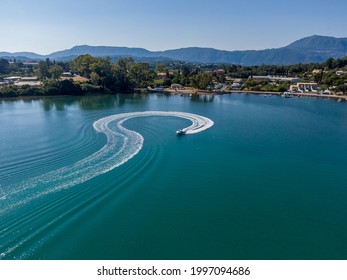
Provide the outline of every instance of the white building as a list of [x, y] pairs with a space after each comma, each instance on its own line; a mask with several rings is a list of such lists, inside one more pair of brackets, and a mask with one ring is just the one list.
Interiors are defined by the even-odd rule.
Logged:
[[307, 93], [317, 93], [318, 91], [318, 84], [316, 83], [311, 82], [307, 83], [303, 82], [300, 82], [295, 85], [291, 85], [290, 88], [290, 92], [296, 93], [294, 92]]
[[61, 75], [61, 77], [66, 78], [73, 78], [75, 75], [73, 73], [69, 72], [63, 72]]
[[293, 83], [298, 82], [301, 80], [300, 78], [296, 77], [292, 77], [278, 76], [274, 76], [268, 75], [266, 76], [252, 76], [248, 77], [257, 81], [269, 81], [276, 82], [280, 81]]
[[14, 85], [19, 86], [27, 85], [32, 86], [39, 86], [43, 84], [40, 82], [38, 77], [34, 76], [35, 77], [22, 77], [17, 81], [14, 83]]
[[7, 83], [13, 83], [18, 81], [22, 78], [18, 76], [13, 76], [11, 77], [7, 77], [3, 78], [3, 81]]
[[234, 82], [231, 86], [232, 89], [241, 89], [242, 88], [242, 84], [237, 82]]

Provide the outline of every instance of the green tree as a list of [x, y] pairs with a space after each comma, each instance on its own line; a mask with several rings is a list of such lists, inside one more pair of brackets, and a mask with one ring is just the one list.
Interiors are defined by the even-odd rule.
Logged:
[[0, 59], [0, 74], [8, 74], [10, 70], [9, 64], [8, 60], [1, 58]]
[[128, 66], [131, 61], [126, 59], [121, 58], [117, 63], [112, 65], [111, 70], [111, 78], [109, 82], [108, 88], [113, 91], [118, 92], [129, 92], [133, 90], [134, 89], [134, 85], [130, 79], [129, 77], [128, 70], [127, 71]]
[[172, 81], [170, 77], [164, 77], [163, 82], [163, 86], [170, 86], [172, 83]]
[[44, 79], [49, 78], [51, 77], [51, 73], [49, 71], [52, 64], [48, 58], [44, 61], [40, 61], [36, 70], [35, 69], [35, 73], [39, 78]]
[[95, 72], [92, 72], [90, 75], [90, 80], [92, 83], [92, 84], [96, 85], [100, 85], [101, 80], [99, 75]]
[[134, 63], [134, 59], [132, 57], [128, 57], [126, 58], [120, 58], [117, 62], [116, 64], [119, 66], [120, 70], [124, 72], [124, 73], [128, 71], [128, 69], [130, 66], [130, 65]]
[[344, 82], [343, 84], [338, 85], [336, 89], [337, 89], [338, 92], [343, 92], [341, 93], [346, 94], [347, 92], [347, 86]]
[[328, 61], [327, 59], [325, 63], [324, 61], [324, 65], [329, 69], [333, 69], [334, 67], [335, 60], [333, 58], [329, 58]]
[[191, 73], [190, 68], [186, 65], [182, 65], [180, 71], [181, 75], [184, 77], [188, 77]]
[[166, 72], [166, 68], [164, 64], [158, 64], [156, 67], [156, 72], [158, 73], [162, 73]]
[[105, 77], [110, 74], [111, 68], [111, 59], [109, 58], [104, 58], [106, 59], [100, 58], [94, 58], [92, 63], [89, 66], [89, 68], [90, 72], [94, 72], [96, 73], [101, 77]]
[[209, 86], [211, 86], [212, 82], [212, 76], [208, 74], [203, 73], [205, 74], [200, 75], [199, 80], [199, 88], [201, 89], [205, 89]]
[[253, 89], [253, 87], [257, 86], [258, 83], [253, 79], [247, 79], [244, 83], [245, 88], [249, 89]]
[[142, 88], [147, 86], [148, 81], [151, 79], [151, 74], [149, 69], [149, 65], [150, 64], [141, 62], [142, 63], [135, 63], [130, 65], [129, 68], [129, 76], [136, 88], [137, 87]]
[[88, 54], [84, 55], [79, 56], [70, 62], [70, 65], [73, 72], [76, 72], [85, 77], [89, 78], [91, 72], [90, 65], [96, 62], [96, 58]]
[[199, 77], [198, 75], [194, 75], [190, 77], [190, 82], [191, 86], [195, 89], [198, 89], [199, 87]]
[[61, 66], [57, 65], [54, 65], [50, 67], [49, 70], [50, 77], [53, 79], [59, 79], [61, 75], [64, 71], [64, 70]]
[[77, 84], [70, 80], [56, 80], [50, 79], [44, 81], [43, 90], [45, 94], [50, 95], [72, 94], [80, 94], [81, 92], [81, 87]]

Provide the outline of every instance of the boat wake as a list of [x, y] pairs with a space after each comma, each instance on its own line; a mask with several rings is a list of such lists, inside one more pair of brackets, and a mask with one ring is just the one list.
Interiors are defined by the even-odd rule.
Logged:
[[180, 112], [144, 111], [146, 112], [137, 112], [118, 114], [106, 117], [95, 121], [93, 125], [94, 129], [99, 133], [105, 134], [107, 138], [106, 144], [98, 151], [84, 159], [73, 164], [27, 180], [20, 184], [4, 187], [0, 186], [0, 215], [17, 206], [24, 204], [34, 199], [50, 193], [59, 191], [77, 185], [116, 168], [123, 164], [138, 154], [143, 145], [144, 139], [139, 133], [128, 129], [123, 126], [124, 122], [132, 118], [158, 116], [169, 117], [177, 117], [190, 120], [193, 124], [188, 127], [184, 128], [185, 134], [192, 134], [201, 132], [213, 126], [213, 121], [208, 118], [195, 114]]

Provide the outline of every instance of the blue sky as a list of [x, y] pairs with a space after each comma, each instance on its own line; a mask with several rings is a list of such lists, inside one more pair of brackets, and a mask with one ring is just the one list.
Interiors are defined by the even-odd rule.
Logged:
[[346, 18], [347, 4], [346, 0], [240, 0], [137, 0], [61, 0], [57, 1], [41, 0], [1, 0], [0, 7], [0, 51], [30, 51], [45, 54], [83, 44], [115, 46], [142, 47], [151, 50], [161, 50], [195, 46], [231, 50], [262, 49], [284, 46], [300, 38], [317, 34], [338, 37], [347, 37], [347, 22]]

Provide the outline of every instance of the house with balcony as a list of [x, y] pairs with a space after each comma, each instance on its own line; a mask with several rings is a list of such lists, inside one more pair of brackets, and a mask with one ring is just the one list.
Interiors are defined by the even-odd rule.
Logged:
[[298, 82], [297, 84], [293, 85], [290, 86], [290, 92], [295, 93], [317, 93], [318, 91], [318, 84], [313, 82]]

